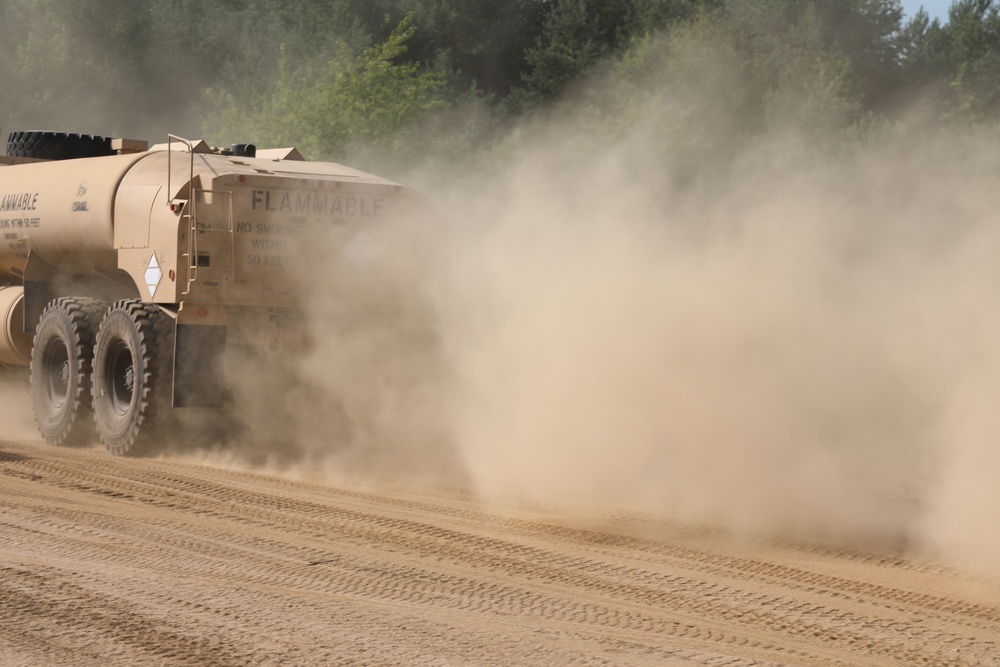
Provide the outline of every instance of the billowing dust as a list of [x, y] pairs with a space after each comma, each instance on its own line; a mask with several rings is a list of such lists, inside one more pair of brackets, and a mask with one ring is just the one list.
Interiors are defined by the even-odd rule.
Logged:
[[0, 437], [19, 439], [35, 439], [39, 437], [36, 423], [34, 418], [29, 389], [29, 373], [27, 368], [11, 367], [0, 367], [0, 417], [3, 427], [0, 431]]
[[749, 534], [781, 535], [858, 548], [899, 546], [976, 568], [998, 570], [1000, 538], [988, 527], [1000, 508], [1000, 414], [995, 406], [1000, 390], [1000, 318], [993, 312], [1000, 288], [1000, 227], [997, 223], [1000, 146], [991, 136], [893, 136], [821, 161], [794, 138], [776, 137], [740, 156], [732, 172], [714, 182], [672, 187], [666, 161], [622, 144], [570, 155], [543, 139], [549, 128], [491, 190], [456, 200], [453, 299], [443, 330], [455, 376], [451, 406], [454, 438], [471, 478], [482, 493], [544, 502], [607, 503], [634, 507]]
[[447, 228], [441, 214], [420, 194], [401, 195], [401, 216], [391, 216], [388, 226], [374, 223], [364, 230], [373, 241], [373, 256], [354, 265], [342, 246], [358, 233], [331, 227], [328, 238], [310, 239], [288, 270], [294, 272], [304, 294], [306, 336], [298, 337], [295, 323], [274, 351], [230, 356], [225, 366], [235, 410], [230, 428], [217, 428], [211, 414], [200, 416], [194, 425], [205, 438], [184, 453], [202, 462], [265, 469], [278, 472], [354, 480], [389, 477], [467, 483], [449, 433], [447, 368], [442, 351], [440, 288], [447, 278]]
[[[295, 365], [282, 356], [231, 364], [230, 377], [244, 407], [240, 427], [207, 429], [195, 459], [220, 464], [339, 476], [413, 475], [472, 487], [483, 496], [553, 504], [625, 507], [750, 535], [775, 535], [856, 548], [893, 548], [997, 574], [1000, 536], [993, 528], [1000, 506], [1000, 314], [1000, 187], [1000, 144], [992, 133], [923, 131], [918, 124], [819, 152], [794, 132], [773, 131], [740, 147], [720, 172], [701, 165], [687, 143], [676, 160], [662, 114], [651, 111], [614, 142], [587, 141], [555, 120], [540, 120], [516, 133], [500, 163], [465, 172], [426, 171], [408, 179], [430, 195], [450, 225], [447, 235], [423, 220], [409, 220], [405, 242], [381, 255], [356, 286], [322, 272], [329, 262], [306, 262], [312, 337]], [[429, 258], [429, 267], [412, 266], [413, 256]]]
[[[772, 535], [853, 548], [890, 549], [997, 573], [1000, 539], [990, 528], [1000, 506], [1000, 411], [1000, 318], [992, 308], [1000, 290], [1000, 228], [996, 223], [1000, 144], [987, 136], [890, 137], [822, 161], [793, 137], [777, 138], [740, 156], [733, 171], [714, 181], [676, 179], [636, 143], [582, 146], [542, 123], [509, 166], [488, 178], [470, 177], [431, 192], [451, 224], [446, 244], [448, 280], [429, 293], [427, 286], [387, 256], [359, 300], [347, 290], [316, 290], [313, 329], [320, 333], [288, 389], [266, 393], [251, 433], [270, 427], [283, 448], [264, 457], [279, 469], [365, 475], [408, 474], [472, 486], [482, 496], [556, 505], [624, 507], [749, 535]], [[283, 399], [288, 418], [274, 422], [268, 409]]]

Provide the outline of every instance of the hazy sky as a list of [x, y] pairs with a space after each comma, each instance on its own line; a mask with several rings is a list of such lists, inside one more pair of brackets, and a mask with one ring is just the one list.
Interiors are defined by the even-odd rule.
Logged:
[[937, 18], [943, 22], [947, 21], [948, 9], [952, 5], [952, 0], [902, 0], [902, 4], [907, 18], [911, 18], [922, 5], [932, 19]]

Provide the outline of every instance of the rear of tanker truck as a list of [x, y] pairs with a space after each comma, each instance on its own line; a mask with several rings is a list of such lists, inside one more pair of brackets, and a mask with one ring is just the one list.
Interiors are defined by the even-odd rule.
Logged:
[[0, 172], [0, 312], [3, 316], [0, 365], [29, 365], [33, 409], [43, 439], [54, 444], [76, 444], [98, 437], [113, 454], [150, 453], [172, 429], [178, 410], [226, 410], [233, 394], [225, 362], [237, 350], [242, 363], [289, 365], [318, 334], [311, 316], [318, 303], [337, 302], [338, 317], [352, 318], [357, 310], [384, 308], [393, 317], [392, 303], [424, 289], [439, 268], [437, 256], [442, 246], [440, 220], [419, 194], [396, 183], [339, 164], [303, 161], [296, 150], [214, 149], [203, 143], [174, 138], [149, 150], [136, 142], [117, 141], [115, 155], [37, 162], [22, 157], [6, 158]]

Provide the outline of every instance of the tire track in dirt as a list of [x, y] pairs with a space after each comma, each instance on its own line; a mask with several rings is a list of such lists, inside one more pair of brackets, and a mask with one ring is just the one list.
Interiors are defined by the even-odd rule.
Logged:
[[[792, 564], [803, 552], [770, 546], [756, 558], [689, 546], [684, 538], [651, 540], [575, 528], [484, 508], [460, 491], [394, 488], [384, 493], [164, 461], [115, 459], [98, 452], [0, 441], [0, 535], [5, 566], [0, 569], [0, 594], [16, 601], [0, 610], [0, 626], [15, 619], [0, 635], [0, 656], [12, 664], [58, 664], [69, 639], [122, 661], [154, 659], [170, 664], [249, 664], [440, 664], [452, 659], [467, 664], [857, 664], [996, 665], [1000, 605], [961, 593], [922, 592], [918, 586], [928, 576], [946, 587], [952, 573], [903, 561], [811, 553], [809, 569]], [[906, 587], [873, 583], [881, 571], [889, 572]], [[845, 566], [860, 576], [843, 576]]]
[[[780, 568], [780, 577], [776, 574], [778, 566], [742, 559], [728, 558], [722, 564], [730, 569], [759, 576], [765, 575], [782, 582], [792, 581], [809, 584], [811, 593], [823, 589], [861, 593], [878, 601], [895, 600], [911, 605], [921, 605], [929, 610], [948, 611], [996, 622], [998, 618], [997, 610], [949, 601], [930, 596], [922, 596], [892, 589], [808, 573], [791, 568]], [[324, 522], [333, 519], [343, 522], [349, 517], [344, 510], [335, 514], [316, 505], [298, 502], [272, 502], [274, 497], [253, 495], [244, 498], [243, 508], [251, 506], [259, 508], [269, 504], [274, 506], [253, 513], [253, 518], [266, 527], [274, 527], [280, 524], [275, 520], [273, 510], [295, 511], [300, 516], [312, 516], [322, 513], [319, 519]], [[372, 525], [417, 533], [427, 533], [431, 528], [404, 523], [398, 520], [375, 519], [365, 515], [354, 515], [349, 518], [357, 524]], [[685, 552], [683, 557], [701, 564], [709, 563], [716, 565], [722, 560], [717, 556]], [[503, 560], [514, 557], [520, 560], [544, 560], [544, 554], [533, 553], [520, 555], [509, 551], [498, 556]], [[478, 551], [496, 546], [496, 541], [465, 536], [464, 543], [474, 540]], [[429, 536], [446, 544], [456, 542], [458, 536], [440, 530]], [[136, 495], [119, 492], [105, 492], [112, 496], [137, 500]], [[563, 531], [561, 533], [579, 540], [586, 534], [581, 531]], [[625, 542], [634, 547], [638, 541], [617, 539], [619, 547]], [[224, 492], [219, 500], [230, 500], [231, 492]], [[239, 518], [247, 520], [248, 514], [244, 512]], [[557, 567], [565, 567], [565, 563], [557, 563]], [[77, 487], [92, 491], [92, 487]], [[321, 537], [321, 531], [313, 534]], [[717, 567], [714, 572], [722, 572]], [[397, 506], [402, 503], [391, 503]]]
[[[622, 537], [596, 534], [589, 531], [562, 529], [508, 519], [501, 519], [479, 512], [453, 510], [444, 512], [440, 507], [418, 502], [388, 499], [367, 494], [338, 491], [339, 497], [352, 497], [370, 502], [377, 500], [380, 504], [407, 509], [419, 513], [435, 512], [440, 515], [459, 516], [481, 522], [489, 522], [509, 528], [519, 523], [522, 528], [528, 527], [530, 533], [555, 535], [576, 540], [649, 551], [660, 556], [669, 555], [681, 559], [771, 578], [785, 582], [794, 581], [810, 586], [849, 591], [882, 600], [896, 600], [907, 605], [919, 605], [931, 610], [948, 611], [981, 618], [992, 623], [1000, 622], [1000, 613], [996, 608], [966, 604], [937, 597], [892, 589], [884, 586], [851, 581], [744, 558], [736, 558], [675, 548], [670, 549]], [[277, 506], [304, 515], [318, 515], [324, 519], [331, 518], [329, 511], [319, 505], [287, 502], [283, 505], [279, 502]], [[204, 484], [192, 484], [187, 480], [167, 476], [165, 486], [187, 484], [193, 492], [201, 495], [212, 494], [213, 488]], [[230, 500], [234, 492], [224, 490], [215, 494], [220, 501]], [[272, 496], [261, 496], [261, 501], [275, 509]], [[114, 484], [116, 480], [111, 479], [107, 482]], [[897, 561], [897, 565], [908, 565]]]

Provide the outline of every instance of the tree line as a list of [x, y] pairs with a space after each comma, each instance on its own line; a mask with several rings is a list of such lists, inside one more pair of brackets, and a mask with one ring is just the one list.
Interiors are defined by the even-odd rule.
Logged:
[[0, 0], [0, 85], [6, 129], [65, 129], [156, 138], [168, 131], [224, 141], [298, 145], [312, 158], [342, 159], [359, 154], [368, 162], [396, 169], [428, 155], [467, 156], [502, 151], [519, 121], [557, 112], [577, 127], [611, 137], [639, 119], [655, 112], [691, 150], [710, 158], [765, 131], [784, 128], [821, 142], [831, 129], [861, 133], [903, 121], [916, 107], [935, 124], [967, 126], [1000, 121], [1000, 0], [954, 0], [946, 21], [931, 20], [924, 11], [905, 19], [899, 0], [413, 0], [90, 0]]

